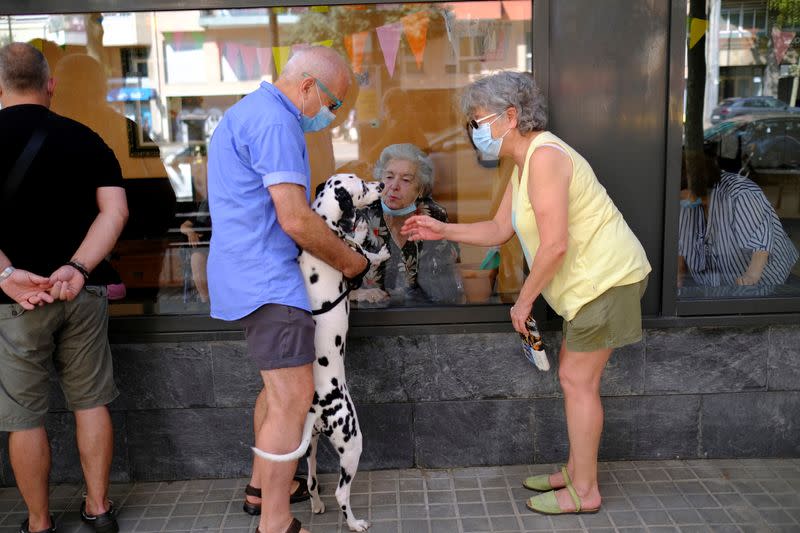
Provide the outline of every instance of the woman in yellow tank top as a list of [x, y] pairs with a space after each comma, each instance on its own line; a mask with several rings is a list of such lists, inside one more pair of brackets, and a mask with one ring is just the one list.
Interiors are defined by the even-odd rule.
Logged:
[[472, 224], [447, 224], [424, 216], [409, 217], [402, 230], [411, 240], [447, 240], [490, 247], [507, 242], [515, 233], [520, 240], [530, 271], [509, 314], [515, 330], [523, 334], [534, 301], [540, 294], [564, 320], [563, 339], [559, 355], [559, 377], [564, 396], [569, 439], [569, 461], [558, 473], [527, 478], [523, 483], [526, 488], [545, 492], [528, 500], [528, 507], [541, 513], [554, 514], [597, 511], [602, 503], [597, 480], [597, 456], [604, 415], [599, 392], [602, 373], [613, 349], [642, 340], [640, 301], [651, 269], [644, 250], [584, 158], [556, 136], [546, 130], [545, 106], [531, 74], [506, 71], [478, 80], [464, 90], [461, 101], [475, 146], [486, 155], [513, 158], [516, 166], [494, 219]]

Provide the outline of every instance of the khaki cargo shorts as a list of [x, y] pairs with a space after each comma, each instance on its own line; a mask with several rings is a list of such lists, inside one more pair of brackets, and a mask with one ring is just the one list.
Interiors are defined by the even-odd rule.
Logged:
[[105, 287], [90, 286], [84, 288], [75, 300], [68, 302], [59, 301], [27, 312], [17, 304], [0, 305], [0, 431], [19, 431], [43, 426], [48, 407], [50, 388], [50, 374], [53, 370], [58, 377], [69, 409], [74, 411], [92, 408], [108, 404], [117, 397], [118, 392], [113, 379], [113, 370], [108, 334], [108, 303]]
[[563, 321], [562, 330], [567, 349], [578, 352], [590, 352], [610, 348], [617, 348], [640, 341], [642, 337], [641, 299], [647, 287], [648, 277], [642, 281], [624, 286], [613, 287], [582, 307], [571, 321]]

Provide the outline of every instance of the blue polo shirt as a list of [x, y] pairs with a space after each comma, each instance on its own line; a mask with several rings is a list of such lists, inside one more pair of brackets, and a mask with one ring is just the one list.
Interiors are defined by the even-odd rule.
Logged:
[[236, 320], [249, 314], [264, 304], [275, 303], [310, 310], [310, 304], [297, 260], [299, 248], [280, 226], [268, 187], [275, 184], [292, 183], [305, 187], [307, 198], [310, 199], [310, 164], [303, 132], [300, 125], [300, 111], [290, 100], [271, 84], [262, 81], [260, 88], [245, 97], [228, 110], [214, 132], [208, 150], [208, 190], [210, 213], [213, 228], [207, 270], [212, 317], [227, 320]]

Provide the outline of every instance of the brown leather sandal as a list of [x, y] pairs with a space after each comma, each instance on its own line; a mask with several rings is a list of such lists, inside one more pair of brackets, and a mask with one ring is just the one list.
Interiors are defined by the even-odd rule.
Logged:
[[[298, 487], [290, 495], [290, 504], [306, 501], [310, 499], [306, 478], [301, 476], [295, 476], [293, 479], [298, 482]], [[261, 513], [261, 504], [248, 502], [245, 498], [243, 505], [244, 512], [252, 516], [259, 516]], [[260, 488], [256, 488], [248, 484], [245, 489], [245, 495], [258, 498], [262, 498], [262, 492]]]
[[[294, 518], [285, 532], [286, 533], [300, 533], [302, 527], [301, 523], [298, 519]], [[258, 526], [254, 533], [260, 533]]]

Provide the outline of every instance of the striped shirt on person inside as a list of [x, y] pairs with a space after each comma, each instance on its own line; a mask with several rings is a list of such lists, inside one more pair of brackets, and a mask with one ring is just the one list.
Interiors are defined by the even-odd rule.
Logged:
[[720, 181], [711, 191], [708, 203], [708, 221], [702, 204], [681, 207], [679, 218], [679, 253], [685, 260], [688, 269], [697, 284], [705, 286], [736, 285], [738, 279], [748, 268], [754, 251], [768, 251], [768, 260], [758, 283], [762, 285], [777, 285], [785, 283], [798, 257], [798, 251], [786, 233], [774, 209], [758, 185], [742, 175], [723, 172]]

